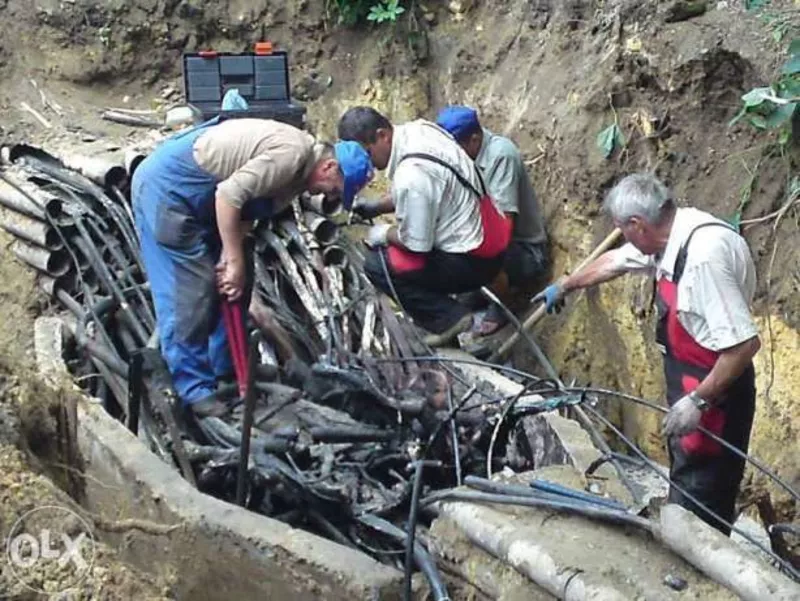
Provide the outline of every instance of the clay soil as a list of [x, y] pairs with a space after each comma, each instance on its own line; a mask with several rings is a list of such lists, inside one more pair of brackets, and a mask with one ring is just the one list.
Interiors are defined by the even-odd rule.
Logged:
[[[342, 28], [322, 2], [309, 0], [274, 1], [114, 0], [99, 5], [85, 0], [31, 2], [0, 0], [0, 143], [25, 141], [55, 146], [114, 148], [148, 137], [148, 132], [100, 121], [102, 108], [162, 109], [180, 100], [180, 52], [205, 48], [240, 51], [265, 38], [291, 53], [294, 94], [308, 105], [311, 129], [331, 137], [341, 110], [353, 104], [371, 104], [400, 120], [431, 115], [446, 102], [466, 102], [478, 107], [486, 125], [515, 139], [524, 153], [546, 215], [556, 276], [575, 265], [612, 227], [600, 210], [603, 195], [623, 173], [650, 169], [672, 185], [680, 201], [728, 218], [743, 206], [743, 220], [766, 215], [783, 206], [791, 178], [798, 174], [795, 149], [775, 145], [776, 137], [741, 124], [728, 127], [743, 92], [770, 81], [783, 60], [786, 43], [777, 43], [766, 20], [745, 11], [741, 1], [710, 2], [706, 15], [668, 24], [665, 11], [673, 3], [642, 0], [587, 1], [515, 0], [416, 3], [397, 26]], [[59, 417], [63, 399], [37, 387], [31, 375], [32, 320], [49, 302], [36, 293], [30, 274], [3, 251], [0, 255], [0, 468], [2, 475], [0, 538], [4, 538], [10, 516], [60, 492], [50, 481], [69, 489], [68, 469], [60, 468]], [[777, 225], [774, 220], [744, 228], [758, 266], [759, 286], [755, 305], [764, 344], [756, 365], [759, 376], [759, 409], [751, 449], [796, 487], [800, 487], [800, 422], [796, 392], [800, 387], [800, 288], [798, 212], [791, 209]], [[628, 279], [601, 291], [588, 291], [557, 319], [549, 319], [537, 332], [560, 371], [581, 381], [641, 394], [658, 401], [663, 396], [658, 355], [652, 345], [649, 289]], [[116, 562], [110, 550], [101, 557], [102, 587], [81, 599], [163, 598], [169, 591]], [[654, 456], [664, 458], [656, 416], [610, 404], [608, 411], [635, 441]], [[784, 520], [797, 519], [800, 508], [753, 471], [743, 501], [768, 496]], [[625, 135], [624, 147], [605, 160], [595, 145], [596, 135], [616, 119]], [[775, 2], [770, 11], [797, 10], [796, 2]], [[23, 101], [42, 114], [50, 128], [22, 108]], [[515, 360], [533, 367], [523, 349]]]

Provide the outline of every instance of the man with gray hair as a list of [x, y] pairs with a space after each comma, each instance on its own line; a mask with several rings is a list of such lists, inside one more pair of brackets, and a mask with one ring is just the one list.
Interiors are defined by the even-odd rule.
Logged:
[[[626, 272], [641, 272], [654, 275], [657, 286], [656, 304], [657, 310], [656, 342], [663, 355], [669, 410], [663, 422], [671, 463], [669, 501], [682, 505], [727, 535], [731, 528], [709, 512], [730, 524], [735, 521], [735, 504], [746, 461], [697, 429], [701, 426], [746, 454], [755, 406], [755, 380], [752, 359], [760, 347], [757, 327], [749, 310], [756, 283], [754, 264], [745, 240], [726, 223], [705, 212], [692, 208], [677, 208], [670, 191], [653, 175], [636, 173], [621, 180], [609, 194], [604, 205], [628, 243], [601, 256], [585, 268], [552, 284], [533, 299], [545, 301], [548, 312], [560, 305], [567, 293], [614, 279]], [[695, 497], [703, 506], [693, 503], [683, 492]]]

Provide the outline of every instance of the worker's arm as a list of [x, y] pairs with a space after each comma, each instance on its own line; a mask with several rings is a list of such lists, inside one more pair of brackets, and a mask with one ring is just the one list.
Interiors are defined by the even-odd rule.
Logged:
[[241, 209], [232, 205], [218, 193], [215, 200], [215, 209], [218, 229], [222, 243], [222, 249], [220, 263], [218, 267], [218, 282], [220, 291], [233, 301], [240, 297], [244, 288], [245, 276], [244, 238], [247, 230], [247, 225], [241, 221]]
[[710, 373], [704, 378], [695, 391], [698, 396], [712, 405], [721, 398], [730, 387], [744, 372], [761, 346], [760, 338], [756, 336], [750, 339], [721, 352], [721, 353]]
[[619, 261], [616, 255], [616, 249], [605, 253], [600, 256], [584, 268], [573, 274], [564, 277], [561, 282], [561, 285], [564, 295], [574, 290], [586, 288], [612, 280], [624, 274], [627, 270], [624, 264]]

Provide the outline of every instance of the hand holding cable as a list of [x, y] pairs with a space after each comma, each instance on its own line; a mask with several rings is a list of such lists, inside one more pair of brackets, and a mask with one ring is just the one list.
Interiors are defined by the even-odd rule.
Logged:
[[385, 246], [387, 246], [389, 242], [389, 232], [393, 226], [390, 224], [376, 224], [370, 228], [364, 241], [367, 246], [371, 248], [375, 248]]
[[703, 412], [708, 406], [706, 402], [693, 392], [686, 395], [679, 400], [672, 406], [662, 422], [663, 433], [667, 436], [683, 436], [695, 430], [698, 426]]

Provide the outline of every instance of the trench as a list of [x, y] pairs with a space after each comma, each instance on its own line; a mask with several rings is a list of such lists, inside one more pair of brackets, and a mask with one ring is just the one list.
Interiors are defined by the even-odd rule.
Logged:
[[[478, 560], [492, 572], [503, 573], [502, 551], [484, 540], [486, 524], [502, 529], [519, 516], [487, 509], [478, 528], [460, 508], [472, 502], [511, 502], [580, 517], [577, 539], [625, 535], [607, 524], [627, 524], [642, 531], [635, 538], [650, 560], [675, 565], [669, 552], [651, 544], [656, 522], [630, 515], [626, 507], [643, 503], [647, 490], [622, 463], [642, 466], [642, 458], [611, 453], [597, 426], [614, 427], [603, 415], [602, 399], [626, 397], [614, 391], [564, 386], [533, 340], [527, 340], [550, 379], [457, 353], [437, 353], [425, 346], [418, 331], [388, 299], [377, 295], [361, 272], [359, 249], [340, 233], [342, 215], [310, 198], [298, 199], [288, 217], [254, 233], [256, 295], [262, 303], [247, 339], [240, 333], [247, 373], [244, 389], [231, 380], [219, 387], [231, 410], [224, 418], [189, 419], [175, 407], [170, 378], [153, 344], [154, 316], [130, 216], [125, 179], [108, 176], [123, 167], [84, 157], [57, 157], [37, 148], [19, 145], [10, 151], [12, 166], [3, 173], [0, 199], [15, 222], [16, 256], [39, 272], [39, 284], [61, 309], [57, 316], [37, 320], [37, 355], [42, 369], [54, 377], [70, 375], [89, 399], [71, 406], [61, 417], [66, 461], [87, 477], [68, 479], [65, 487], [85, 509], [101, 514], [126, 513], [146, 522], [102, 537], [110, 546], [123, 549], [126, 560], [151, 574], [186, 561], [197, 567], [172, 586], [178, 599], [248, 598], [261, 594], [285, 598], [402, 598], [410, 531], [418, 533], [412, 560], [424, 574], [413, 579], [414, 594], [447, 598], [447, 588], [497, 599], [502, 594], [465, 568], [479, 548], [493, 556]], [[580, 587], [612, 596], [659, 588], [630, 554], [627, 583], [579, 578]], [[589, 500], [571, 501], [522, 486], [528, 476], [567, 484], [570, 494], [588, 490]], [[724, 588], [710, 583], [687, 563], [680, 564], [685, 578], [708, 599], [726, 599]], [[539, 587], [523, 581], [516, 586], [544, 599], [568, 584], [537, 573]], [[481, 479], [507, 469], [518, 475], [501, 483]], [[467, 546], [469, 559], [453, 560], [454, 550]]]

